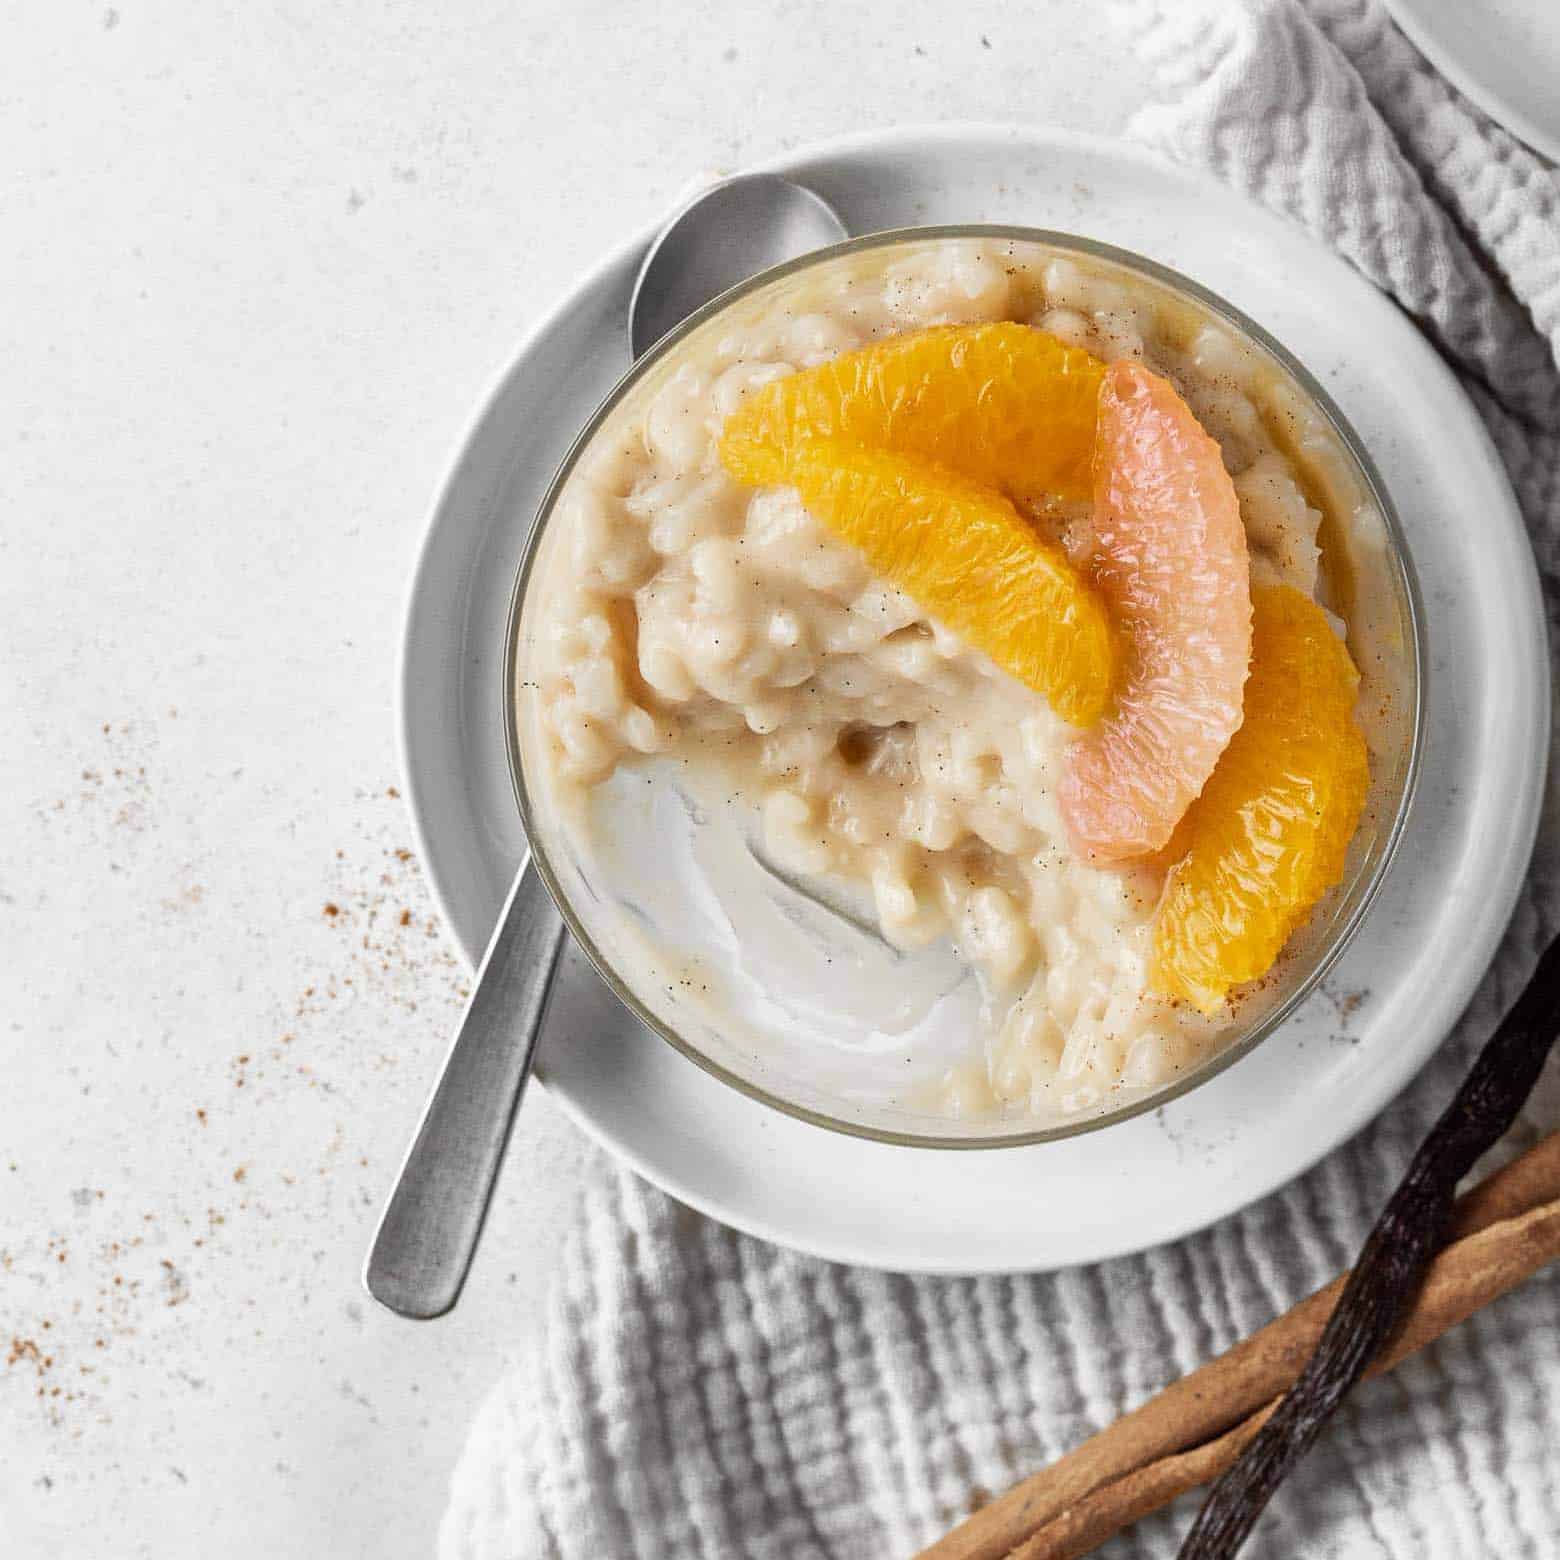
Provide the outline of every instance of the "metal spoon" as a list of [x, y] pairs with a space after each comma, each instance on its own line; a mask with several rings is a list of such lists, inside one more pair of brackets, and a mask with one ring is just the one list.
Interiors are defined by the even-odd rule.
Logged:
[[[457, 1301], [477, 1246], [505, 1148], [530, 1070], [552, 978], [565, 938], [565, 926], [528, 853], [517, 873], [477, 973], [470, 998], [380, 1220], [364, 1269], [364, 1286], [377, 1302], [407, 1318], [431, 1319], [447, 1313]], [[816, 194], [777, 175], [757, 174], [727, 179], [696, 195], [669, 220], [645, 255], [631, 298], [627, 333], [635, 359], [705, 302], [763, 270], [840, 240], [848, 234], [835, 212]]]
[[690, 314], [727, 289], [772, 266], [843, 240], [849, 234], [835, 211], [816, 193], [775, 174], [753, 174], [729, 178], [697, 194], [670, 219], [645, 255], [631, 299], [629, 329], [631, 351], [636, 359]]

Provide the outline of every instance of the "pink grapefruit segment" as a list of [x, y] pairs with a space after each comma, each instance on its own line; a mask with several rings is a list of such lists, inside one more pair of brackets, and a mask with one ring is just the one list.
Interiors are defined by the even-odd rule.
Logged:
[[1094, 545], [1096, 582], [1125, 638], [1127, 670], [1111, 713], [1072, 747], [1058, 801], [1074, 850], [1098, 862], [1125, 860], [1160, 850], [1209, 777], [1240, 722], [1252, 640], [1252, 611], [1246, 538], [1234, 489], [1218, 447], [1171, 385], [1133, 361], [1120, 361], [1107, 368], [1099, 396], [1094, 465]]

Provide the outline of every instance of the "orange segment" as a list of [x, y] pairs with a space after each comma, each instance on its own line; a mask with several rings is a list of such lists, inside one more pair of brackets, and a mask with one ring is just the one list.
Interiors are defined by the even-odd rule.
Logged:
[[1093, 861], [1120, 861], [1160, 850], [1207, 780], [1241, 718], [1251, 639], [1248, 549], [1237, 496], [1218, 447], [1171, 385], [1133, 361], [1119, 361], [1106, 370], [1099, 397], [1094, 510], [1095, 578], [1128, 642], [1126, 677], [1110, 716], [1074, 745], [1059, 793], [1060, 810], [1075, 851]]
[[748, 399], [727, 422], [721, 440], [721, 458], [734, 477], [752, 486], [788, 482], [788, 461], [807, 440], [835, 439], [935, 461], [973, 480], [1024, 497], [1087, 497], [1102, 363], [1094, 357], [1030, 326], [1008, 322], [981, 325], [937, 327], [892, 337], [773, 382]]
[[1291, 587], [1271, 587], [1254, 592], [1254, 641], [1244, 720], [1176, 835], [1172, 848], [1182, 856], [1170, 873], [1155, 925], [1154, 989], [1210, 1013], [1219, 1007], [1231, 988], [1266, 974], [1290, 936], [1344, 872], [1348, 845], [1358, 825], [1370, 778], [1365, 743], [1353, 715], [1360, 676], [1319, 606]]
[[1110, 693], [1114, 658], [1112, 630], [1102, 605], [1059, 548], [1045, 541], [1002, 494], [929, 462], [825, 439], [805, 442], [789, 451], [784, 479], [795, 487], [808, 510], [863, 553], [872, 569], [911, 596], [920, 606], [1015, 677], [1044, 694], [1064, 720], [1084, 727], [1099, 717]]

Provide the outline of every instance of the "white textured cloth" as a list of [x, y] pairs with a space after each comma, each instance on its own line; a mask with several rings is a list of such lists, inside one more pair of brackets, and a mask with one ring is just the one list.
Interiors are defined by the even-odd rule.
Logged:
[[[959, 1280], [910, 1279], [848, 1269], [781, 1252], [712, 1224], [626, 1175], [606, 1175], [587, 1191], [581, 1223], [568, 1243], [538, 1348], [490, 1395], [457, 1470], [440, 1544], [448, 1560], [516, 1560], [532, 1556], [843, 1556], [909, 1554], [965, 1512], [975, 1490], [1001, 1490], [1279, 1312], [1347, 1264], [1410, 1154], [1560, 920], [1553, 827], [1496, 966], [1458, 1031], [1421, 1078], [1378, 1122], [1302, 1180], [1212, 1230], [1151, 1253], [1050, 1276]], [[1174, 157], [1209, 168], [1331, 243], [1416, 318], [1459, 371], [1505, 458], [1531, 527], [1553, 616], [1560, 586], [1560, 179], [1437, 77], [1371, 0], [1168, 1], [1117, 8], [1163, 82], [1164, 100], [1143, 111], [1133, 130]], [[1266, 1555], [1444, 1557], [1551, 1555], [1560, 1549], [1560, 1274], [1546, 1274], [1385, 1379], [1361, 1389], [1272, 1507], [1250, 1548]], [[1170, 1556], [1187, 1519], [1186, 1506], [1144, 1522], [1109, 1551], [1121, 1557]], [[1560, 1124], [1560, 1089], [1550, 1074], [1526, 1126]]]

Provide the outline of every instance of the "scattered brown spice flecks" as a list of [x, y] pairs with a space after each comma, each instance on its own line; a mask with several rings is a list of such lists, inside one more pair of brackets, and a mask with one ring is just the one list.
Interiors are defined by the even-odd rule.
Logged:
[[[287, 1085], [329, 1092], [333, 1085], [313, 1067], [318, 1032], [342, 999], [370, 991], [412, 1014], [428, 1004], [421, 977], [435, 974], [443, 997], [453, 1005], [467, 988], [461, 961], [443, 942], [428, 903], [416, 851], [392, 842], [405, 826], [375, 806], [379, 815], [350, 849], [339, 846], [323, 849], [315, 891], [323, 918], [345, 941], [332, 940], [332, 964], [308, 970], [297, 1001], [297, 1022], [275, 1031], [262, 1052], [229, 1053], [229, 1080], [246, 1098], [232, 1104], [263, 1106]], [[92, 1402], [124, 1339], [138, 1336], [133, 1322], [154, 1312], [172, 1326], [163, 1307], [214, 1303], [223, 1286], [200, 1281], [226, 1244], [226, 1212], [208, 1206], [203, 1221], [172, 1211], [186, 1231], [170, 1246], [161, 1225], [145, 1224], [146, 1232], [69, 1247], [57, 1236], [34, 1259], [66, 1283], [75, 1272], [96, 1286], [96, 1296], [45, 1319], [10, 1317], [0, 1339], [0, 1387], [5, 1383], [8, 1340], [13, 1364], [33, 1365], [25, 1387], [39, 1389], [39, 1411], [57, 1428], [74, 1405]], [[140, 828], [150, 793], [145, 767], [120, 748], [121, 724], [107, 723], [105, 761], [92, 768], [57, 809], [119, 807], [118, 821]], [[369, 1170], [370, 1160], [338, 1130], [317, 1170], [321, 1177], [355, 1164], [358, 1175]], [[187, 869], [168, 886], [167, 910], [186, 912], [214, 892]], [[249, 1196], [248, 1163], [227, 1157], [235, 1220], [249, 1218], [264, 1202]], [[281, 1195], [315, 1180], [304, 1168], [272, 1164], [261, 1181]], [[373, 800], [387, 797], [397, 810], [401, 792], [381, 781], [356, 793]], [[185, 1104], [202, 1130], [214, 1128], [215, 1107], [189, 1104]], [[13, 1271], [14, 1253], [0, 1249], [0, 1279]], [[386, 1051], [369, 1065], [392, 1068], [398, 1058]]]
[[189, 1298], [190, 1288], [188, 1281], [171, 1260], [165, 1258], [160, 1260], [164, 1273], [164, 1283], [167, 1296], [166, 1305], [177, 1306]]
[[32, 1361], [41, 1373], [46, 1367], [43, 1362], [43, 1356], [35, 1340], [22, 1338], [13, 1335], [6, 1363], [8, 1367], [16, 1364], [25, 1359]]

